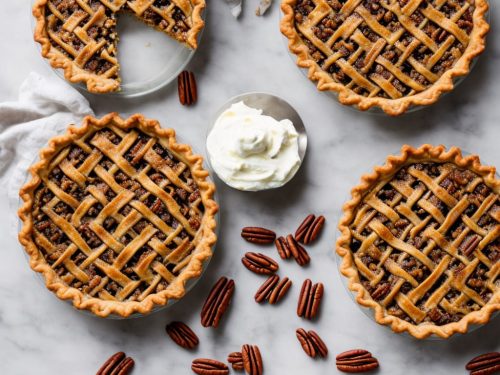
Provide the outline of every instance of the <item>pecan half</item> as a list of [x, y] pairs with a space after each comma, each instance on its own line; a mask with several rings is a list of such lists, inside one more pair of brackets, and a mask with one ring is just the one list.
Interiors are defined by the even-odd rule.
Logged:
[[328, 349], [326, 345], [319, 335], [314, 331], [309, 329], [308, 334], [310, 339], [313, 343], [316, 348], [318, 355], [324, 358], [327, 357], [328, 353]]
[[464, 241], [462, 243], [459, 247], [462, 251], [465, 256], [468, 257], [472, 254], [479, 244], [481, 240], [479, 236], [478, 235], [474, 235], [469, 237]]
[[391, 289], [391, 284], [386, 282], [387, 283], [380, 283], [371, 295], [373, 299], [378, 300], [382, 298], [388, 294]]
[[310, 258], [306, 250], [296, 241], [292, 234], [288, 235], [286, 239], [288, 247], [289, 248], [291, 253], [295, 260], [300, 266], [304, 266], [310, 262]]
[[308, 230], [315, 219], [315, 215], [311, 214], [310, 213], [303, 221], [299, 226], [296, 231], [295, 234], [295, 239], [299, 242], [303, 243], [303, 241], [305, 237]]
[[307, 216], [298, 228], [295, 234], [295, 239], [300, 242], [306, 245], [316, 240], [320, 233], [322, 229], [325, 222], [325, 219], [323, 215], [316, 217], [312, 214]]
[[216, 360], [210, 359], [201, 358], [193, 360], [191, 368], [193, 372], [199, 375], [229, 375], [229, 370], [226, 364], [223, 363]]
[[258, 274], [269, 275], [274, 273], [280, 268], [277, 262], [271, 258], [263, 254], [259, 253], [247, 252], [243, 258], [242, 257], [242, 262], [245, 267], [249, 270], [253, 272]]
[[203, 306], [201, 313], [201, 324], [205, 327], [212, 327], [216, 328], [219, 324], [220, 321], [230, 304], [235, 287], [234, 281], [225, 277], [221, 277], [214, 286], [210, 292]]
[[126, 354], [123, 352], [117, 352], [108, 359], [101, 367], [97, 372], [96, 375], [125, 375], [129, 373], [132, 369], [135, 363], [131, 357], [126, 357]]
[[182, 322], [178, 321], [174, 321], [166, 326], [166, 332], [175, 343], [180, 346], [187, 349], [193, 349], [199, 344], [199, 340], [196, 334], [187, 325]]
[[281, 280], [278, 275], [272, 275], [263, 283], [256, 293], [254, 297], [256, 302], [260, 303], [267, 300], [271, 304], [276, 304], [285, 296], [293, 282], [286, 277]]
[[467, 363], [466, 369], [469, 370], [471, 375], [488, 375], [493, 374], [500, 370], [500, 352], [492, 352], [477, 356]]
[[179, 100], [182, 105], [191, 105], [197, 101], [197, 87], [195, 78], [193, 72], [184, 71], [179, 74], [178, 79], [178, 90]]
[[379, 367], [379, 364], [377, 359], [373, 357], [371, 353], [365, 350], [361, 349], [355, 349], [353, 350], [347, 351], [340, 354], [336, 357], [336, 363], [338, 370], [343, 372], [350, 373], [356, 373], [370, 371]]
[[265, 228], [259, 227], [246, 227], [242, 229], [241, 236], [247, 241], [252, 243], [261, 244], [269, 244], [274, 242], [276, 238], [276, 233], [273, 231]]
[[230, 363], [232, 367], [235, 371], [241, 371], [244, 369], [242, 353], [240, 352], [233, 352], [229, 354], [227, 359], [228, 363]]
[[263, 375], [263, 364], [261, 354], [259, 349], [256, 345], [252, 345], [244, 344], [241, 350], [244, 368], [248, 375]]
[[291, 254], [291, 252], [287, 244], [286, 239], [282, 236], [281, 236], [275, 240], [275, 245], [278, 252], [281, 258], [285, 260], [290, 258]]
[[307, 355], [314, 358], [318, 355], [324, 358], [328, 355], [328, 349], [326, 345], [316, 332], [311, 330], [307, 332], [304, 329], [300, 328], [296, 330], [296, 335], [302, 347]]
[[297, 314], [299, 317], [303, 317], [310, 320], [316, 317], [323, 295], [324, 291], [324, 287], [322, 283], [313, 284], [310, 279], [306, 279], [303, 284], [301, 290], [298, 302], [297, 310]]

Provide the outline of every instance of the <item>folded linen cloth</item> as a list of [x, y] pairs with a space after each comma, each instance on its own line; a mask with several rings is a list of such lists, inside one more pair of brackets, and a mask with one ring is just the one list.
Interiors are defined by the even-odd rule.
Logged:
[[13, 218], [11, 223], [17, 231], [17, 217], [15, 213], [19, 206], [19, 189], [27, 180], [27, 169], [37, 158], [40, 149], [46, 145], [48, 140], [54, 136], [63, 133], [69, 124], [79, 124], [84, 116], [93, 114], [88, 102], [78, 91], [55, 76], [44, 77], [36, 73], [31, 73], [20, 87], [18, 101], [0, 103], [0, 185], [7, 193], [2, 194], [0, 199], [8, 199], [9, 206], [11, 211], [9, 217]]

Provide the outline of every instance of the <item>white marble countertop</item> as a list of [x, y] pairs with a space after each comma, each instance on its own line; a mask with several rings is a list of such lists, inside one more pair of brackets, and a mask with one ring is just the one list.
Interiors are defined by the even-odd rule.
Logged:
[[[381, 362], [380, 374], [465, 374], [464, 364], [475, 355], [500, 348], [500, 318], [469, 334], [448, 340], [420, 341], [394, 333], [368, 319], [353, 302], [343, 287], [332, 253], [340, 208], [351, 186], [357, 183], [361, 174], [405, 143], [416, 145], [427, 143], [454, 145], [481, 155], [483, 160], [499, 166], [500, 110], [500, 42], [499, 36], [500, 7], [495, 3], [491, 12], [492, 30], [488, 38], [488, 47], [475, 69], [458, 89], [430, 108], [395, 119], [362, 113], [340, 106], [328, 95], [320, 93], [297, 69], [288, 54], [278, 27], [279, 13], [277, 3], [262, 19], [253, 15], [258, 0], [247, 0], [241, 20], [235, 21], [223, 1], [211, 1], [208, 8], [208, 23], [200, 48], [188, 68], [197, 74], [201, 98], [194, 108], [179, 106], [175, 84], [143, 98], [130, 100], [88, 96], [98, 115], [113, 111], [124, 113], [141, 112], [176, 129], [179, 135], [203, 153], [208, 119], [226, 99], [239, 93], [256, 90], [276, 93], [290, 102], [300, 114], [309, 132], [309, 150], [304, 165], [294, 180], [283, 189], [262, 193], [242, 193], [219, 184], [221, 230], [215, 256], [207, 272], [188, 296], [168, 310], [143, 318], [123, 321], [99, 319], [77, 312], [47, 291], [29, 268], [22, 250], [10, 229], [5, 191], [0, 196], [2, 259], [0, 266], [0, 370], [1, 374], [92, 374], [109, 355], [120, 350], [135, 358], [137, 365], [133, 374], [190, 374], [191, 360], [199, 356], [224, 360], [229, 352], [237, 350], [246, 342], [259, 345], [263, 354], [265, 374], [313, 374], [336, 373], [334, 356], [345, 350], [359, 347], [369, 349]], [[258, 249], [241, 241], [239, 231], [244, 225], [259, 224], [285, 234], [293, 230], [304, 216], [311, 212], [325, 214], [328, 223], [319, 242], [309, 249], [312, 260], [310, 267], [302, 269], [292, 262], [280, 262], [282, 275], [288, 275], [295, 283], [281, 306], [257, 305], [252, 298], [263, 279], [242, 268], [240, 258], [245, 251]], [[15, 99], [20, 84], [31, 70], [52, 74], [33, 46], [30, 27], [29, 0], [4, 1], [0, 18], [0, 49], [3, 55], [0, 72], [0, 101]], [[237, 286], [232, 305], [219, 330], [205, 329], [200, 326], [199, 312], [204, 299], [214, 281], [222, 274], [234, 278]], [[296, 302], [301, 283], [306, 277], [325, 283], [326, 293], [319, 320], [314, 322], [304, 321], [295, 316]], [[297, 327], [313, 328], [324, 338], [330, 349], [329, 359], [313, 361], [304, 354], [294, 334]], [[190, 325], [200, 337], [201, 344], [194, 353], [175, 346], [165, 334], [164, 326], [173, 319], [181, 319]]]

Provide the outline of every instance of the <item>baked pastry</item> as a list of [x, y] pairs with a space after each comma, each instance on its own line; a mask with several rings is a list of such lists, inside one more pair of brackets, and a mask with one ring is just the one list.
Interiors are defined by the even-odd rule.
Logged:
[[48, 59], [53, 67], [64, 69], [66, 79], [73, 83], [84, 82], [90, 92], [105, 93], [120, 90], [119, 64], [117, 58], [118, 35], [116, 31], [117, 14], [121, 12], [131, 13], [148, 25], [166, 33], [171, 37], [193, 49], [197, 49], [197, 37], [205, 24], [201, 16], [206, 0], [63, 0], [36, 0], [33, 9], [33, 13], [36, 19], [35, 40], [41, 44], [43, 56]]
[[401, 115], [411, 106], [428, 105], [436, 102], [442, 93], [452, 90], [454, 86], [454, 78], [468, 74], [472, 60], [485, 49], [485, 36], [490, 28], [484, 18], [489, 4], [484, 0], [281, 0], [284, 17], [281, 22], [281, 31], [289, 40], [289, 50], [297, 56], [297, 65], [308, 69], [308, 77], [317, 83], [318, 89], [336, 92], [341, 103], [355, 106], [363, 111], [377, 106], [390, 115]]
[[395, 332], [407, 331], [416, 338], [424, 338], [432, 334], [446, 338], [457, 332], [466, 333], [469, 324], [482, 324], [488, 322], [492, 314], [500, 309], [500, 181], [495, 174], [495, 168], [481, 165], [479, 158], [474, 155], [464, 157], [456, 146], [447, 151], [443, 146], [424, 145], [417, 149], [407, 146], [403, 147], [399, 156], [389, 156], [384, 166], [375, 168], [373, 173], [363, 175], [361, 184], [352, 189], [352, 199], [344, 205], [344, 214], [339, 225], [341, 235], [337, 242], [337, 252], [342, 258], [340, 272], [348, 278], [348, 288], [356, 294], [356, 301], [361, 305], [372, 308], [377, 322], [391, 327]]
[[208, 174], [202, 167], [202, 157], [193, 155], [189, 146], [178, 144], [173, 129], [162, 129], [157, 121], [147, 119], [137, 114], [125, 120], [113, 113], [99, 119], [87, 117], [81, 127], [70, 127], [67, 134], [53, 138], [40, 154], [40, 161], [31, 167], [32, 180], [22, 187], [20, 194], [24, 202], [18, 213], [24, 225], [18, 237], [30, 257], [30, 266], [45, 277], [47, 287], [61, 299], [71, 300], [76, 308], [88, 310], [101, 317], [112, 314], [125, 317], [135, 313], [147, 314], [156, 306], [164, 305], [171, 299], [179, 299], [184, 296], [186, 282], [201, 275], [204, 262], [213, 255], [211, 249], [217, 239], [215, 234], [217, 205], [213, 199], [214, 185], [207, 180]]

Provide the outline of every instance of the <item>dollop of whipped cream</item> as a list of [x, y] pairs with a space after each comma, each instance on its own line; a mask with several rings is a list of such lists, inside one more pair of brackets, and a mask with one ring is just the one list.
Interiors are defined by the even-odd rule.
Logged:
[[263, 115], [262, 110], [249, 107], [242, 102], [238, 102], [222, 113], [216, 121], [207, 139], [207, 149], [212, 167], [220, 178], [229, 185], [240, 190], [255, 191], [279, 187], [288, 182], [295, 174], [301, 163], [299, 153], [298, 134], [291, 121], [287, 119], [279, 121], [270, 116]]

